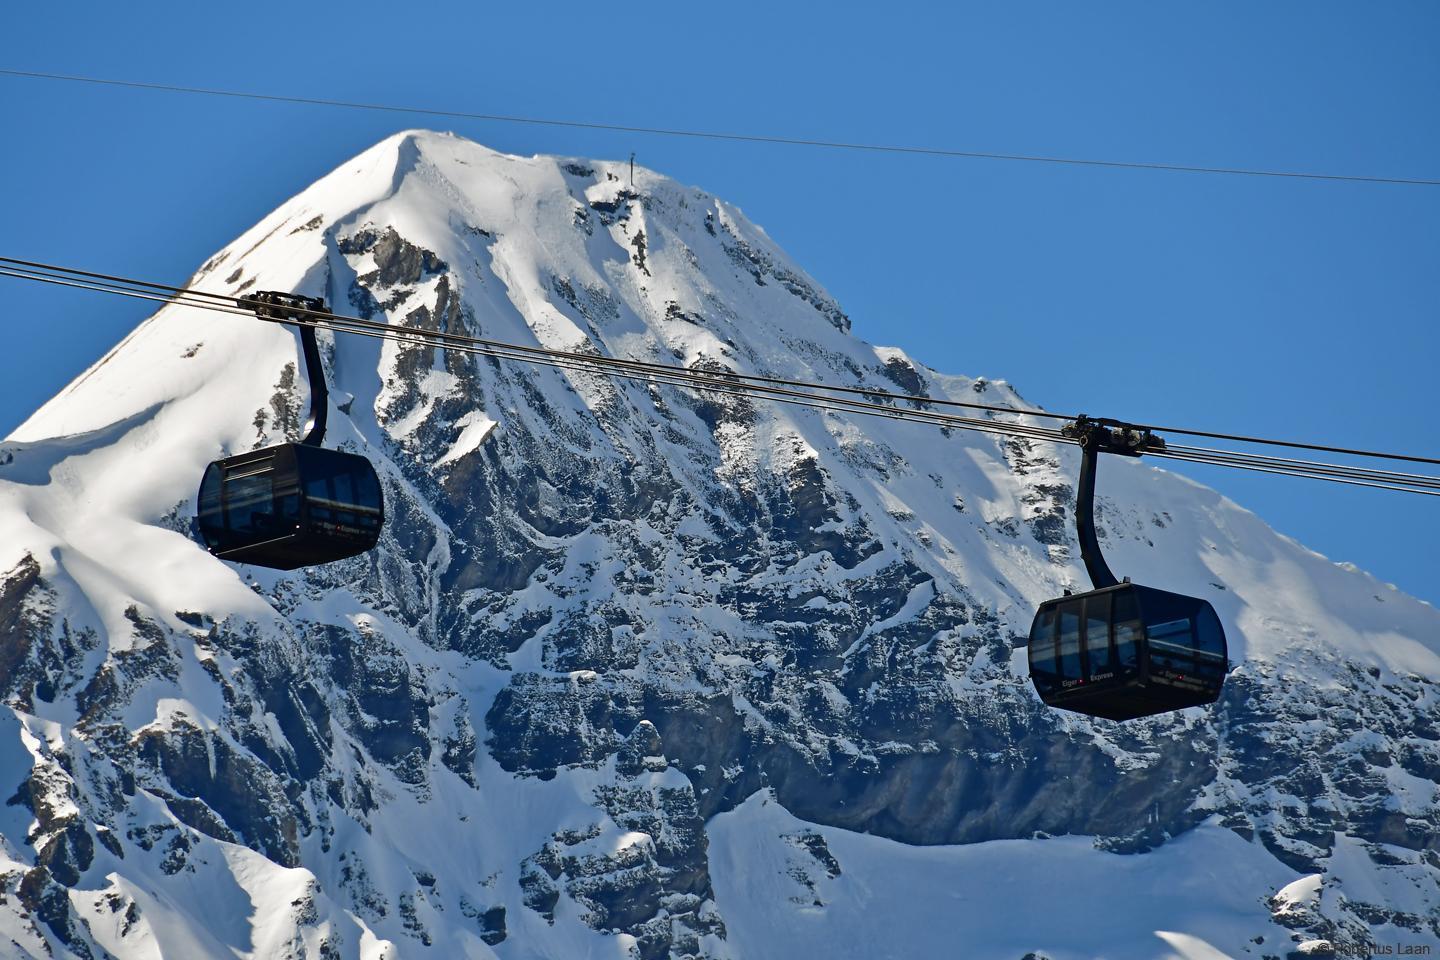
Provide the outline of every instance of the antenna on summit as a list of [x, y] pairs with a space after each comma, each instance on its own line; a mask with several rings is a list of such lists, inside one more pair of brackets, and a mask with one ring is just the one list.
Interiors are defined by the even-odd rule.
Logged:
[[634, 172], [635, 154], [633, 150], [630, 157], [630, 184], [633, 190], [634, 184]]

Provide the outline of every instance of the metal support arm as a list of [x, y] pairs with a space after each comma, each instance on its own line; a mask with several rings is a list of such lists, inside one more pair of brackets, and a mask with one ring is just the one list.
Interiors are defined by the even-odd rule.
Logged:
[[1078, 442], [1083, 449], [1076, 501], [1075, 525], [1083, 561], [1094, 589], [1102, 589], [1119, 583], [1103, 556], [1095, 529], [1094, 516], [1094, 494], [1099, 454], [1103, 452], [1125, 456], [1138, 457], [1147, 452], [1164, 449], [1165, 441], [1147, 430], [1115, 421], [1092, 419], [1082, 415], [1061, 431]]
[[328, 313], [328, 309], [323, 299], [269, 291], [263, 291], [241, 298], [241, 303], [255, 310], [257, 318], [271, 322], [290, 323], [298, 328], [310, 390], [310, 410], [301, 444], [317, 446], [322, 445], [326, 430], [328, 415], [328, 389], [320, 356], [314, 325], [310, 318], [313, 313]]
[[310, 388], [310, 410], [305, 428], [306, 432], [300, 442], [305, 445], [322, 446], [326, 430], [328, 415], [328, 390], [321, 361], [314, 325], [298, 325]]
[[1096, 473], [1099, 451], [1095, 445], [1083, 445], [1079, 482], [1076, 498], [1076, 509], [1075, 524], [1083, 561], [1094, 590], [1116, 585], [1119, 581], [1112, 572], [1102, 554], [1095, 528], [1093, 514]]

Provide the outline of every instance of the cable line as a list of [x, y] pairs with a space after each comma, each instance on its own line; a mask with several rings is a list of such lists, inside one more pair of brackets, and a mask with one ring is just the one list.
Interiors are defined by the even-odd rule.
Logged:
[[1334, 453], [1352, 456], [1431, 464], [1440, 464], [1440, 459], [1404, 454], [1379, 452], [1294, 441], [1270, 439], [1174, 427], [1167, 427], [1144, 424], [1136, 426], [1155, 432], [1195, 436], [1256, 444]]
[[[872, 391], [720, 371], [710, 371], [497, 341], [441, 331], [423, 330], [317, 310], [287, 307], [288, 319], [260, 316], [270, 322], [289, 323], [379, 339], [640, 382], [794, 405], [827, 412], [855, 414], [1054, 443], [1074, 444], [1079, 441], [1054, 429], [1010, 420], [957, 416], [930, 409], [938, 401], [919, 395], [890, 394], [912, 404], [911, 408], [813, 392], [817, 390], [874, 396]], [[1206, 447], [1153, 445], [1139, 452], [1169, 459], [1440, 497], [1440, 477]], [[0, 268], [0, 275], [248, 317], [259, 316], [251, 299], [0, 257], [0, 264], [23, 264]], [[1440, 461], [1403, 455], [1369, 454], [1378, 457], [1435, 463]], [[997, 410], [1028, 416], [1028, 410], [987, 407], [987, 413]], [[1051, 417], [1112, 424], [1120, 423], [1043, 414]], [[1338, 452], [1345, 449], [1305, 445]]]
[[1353, 479], [1342, 476], [1331, 476], [1291, 472], [1283, 469], [1229, 462], [1225, 460], [1182, 454], [1173, 454], [1162, 452], [1152, 452], [1146, 455], [1188, 462], [1294, 477], [1307, 477], [1345, 484], [1433, 496], [1440, 496], [1440, 490], [1411, 487], [1401, 484], [1389, 484]]
[[0, 69], [0, 75], [17, 77], [250, 100], [408, 114], [492, 122], [560, 127], [717, 141], [796, 146], [879, 153], [1126, 169], [1257, 177], [1418, 186], [1440, 186], [1440, 179], [1347, 175], [1297, 171], [1003, 153], [728, 132], [615, 124], [601, 122], [459, 111], [322, 98], [281, 95], [10, 69]]
[[[973, 409], [1072, 422], [1084, 415], [1061, 414], [1043, 410], [962, 401], [860, 387], [849, 387], [734, 372], [724, 374], [725, 378], [748, 382], [843, 393], [908, 403], [921, 407], [931, 405]], [[1351, 456], [1440, 465], [1440, 459], [1407, 454], [1391, 453], [1279, 439], [1256, 437], [1149, 424], [1126, 424], [1135, 428], [1155, 432], [1220, 439], [1253, 444], [1327, 452]], [[243, 298], [185, 288], [8, 257], [0, 257], [0, 264], [7, 263], [35, 269], [208, 298], [237, 305]], [[442, 335], [475, 345], [492, 346], [542, 354], [562, 354], [566, 352], [451, 334]], [[607, 362], [667, 372], [678, 369], [667, 365], [606, 357]], [[295, 312], [339, 319], [334, 313], [323, 314], [295, 307]], [[370, 322], [351, 317], [356, 322]], [[388, 323], [380, 325], [394, 330]], [[585, 354], [572, 354], [585, 359]]]
[[[1440, 488], [1440, 478], [1433, 478], [1428, 475], [1377, 470], [1358, 466], [1333, 464], [1320, 461], [1278, 457], [1246, 452], [1232, 454], [1236, 458], [1242, 458], [1253, 463], [1281, 466], [1289, 466], [1293, 469], [1301, 470], [1317, 467], [1323, 467], [1333, 471], [1342, 471], [1355, 476], [1375, 475], [1390, 478], [1407, 478], [1433, 484]], [[1213, 448], [1198, 447], [1172, 444], [1167, 444], [1165, 452], [1203, 455], [1215, 453]]]
[[[1051, 430], [1007, 422], [948, 417], [927, 412], [784, 391], [778, 395], [768, 388], [756, 389], [737, 384], [719, 385], [712, 374], [702, 374], [683, 368], [661, 368], [662, 372], [613, 369], [616, 364], [631, 363], [613, 358], [551, 351], [559, 356], [537, 356], [516, 351], [449, 343], [446, 339], [459, 336], [390, 325], [313, 311], [302, 311], [318, 314], [307, 324], [337, 332], [354, 333], [410, 344], [424, 344], [473, 354], [668, 385], [749, 398], [758, 398], [834, 412], [853, 413], [989, 433], [1066, 443], [1075, 442]], [[1405, 480], [1406, 475], [1369, 470], [1370, 480], [1357, 480], [1347, 475], [1333, 476], [1325, 471], [1344, 471], [1356, 468], [1319, 464], [1305, 471], [1281, 467], [1245, 466], [1244, 454], [1190, 447], [1170, 458], [1293, 476], [1305, 476], [1365, 486], [1421, 493], [1440, 478], [1421, 478], [1426, 482], [1418, 485]], [[239, 306], [237, 298], [197, 291], [166, 297], [151, 293], [121, 290], [112, 284], [27, 275], [16, 271], [0, 270], [1, 274], [138, 297], [143, 299], [252, 317], [253, 310]], [[1372, 482], [1395, 478], [1396, 483]]]
[[[1060, 414], [1047, 411], [932, 397], [919, 394], [907, 394], [866, 387], [851, 387], [736, 372], [723, 374], [729, 378], [737, 378], [748, 382], [807, 389], [815, 389], [914, 404], [918, 406], [931, 405], [980, 410], [1068, 421], [1077, 419], [1076, 415]], [[233, 304], [240, 302], [243, 298], [92, 272], [0, 256], [0, 262], [41, 270], [208, 298]], [[543, 348], [512, 344], [457, 334], [441, 333], [437, 331], [436, 335], [475, 345], [492, 346], [541, 353], [564, 353]], [[668, 365], [606, 357], [608, 361], [669, 372], [677, 369]], [[294, 312], [331, 319], [340, 319], [338, 315], [295, 307]], [[360, 318], [346, 318], [361, 322]]]
[[[704, 371], [491, 341], [454, 334], [401, 327], [295, 307], [295, 313], [314, 315], [309, 320], [289, 321], [342, 333], [352, 333], [404, 343], [420, 344], [472, 354], [636, 380], [647, 381], [742, 397], [768, 399], [837, 412], [857, 413], [937, 426], [1071, 443], [1054, 430], [1015, 423], [937, 414], [836, 397], [826, 397], [771, 386], [730, 383], [745, 375]], [[216, 300], [195, 300], [184, 294], [169, 295], [121, 289], [104, 283], [44, 276], [0, 267], [0, 275], [120, 295], [166, 304], [195, 307], [252, 318], [255, 311], [238, 306], [238, 299], [203, 292]]]

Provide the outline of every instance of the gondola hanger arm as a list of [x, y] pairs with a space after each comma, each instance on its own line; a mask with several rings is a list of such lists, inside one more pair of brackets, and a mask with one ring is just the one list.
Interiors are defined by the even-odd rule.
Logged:
[[1102, 553], [1094, 523], [1094, 493], [1099, 454], [1103, 452], [1132, 457], [1165, 449], [1165, 441], [1147, 429], [1119, 421], [1093, 418], [1080, 414], [1076, 420], [1062, 429], [1062, 434], [1077, 442], [1082, 448], [1081, 468], [1076, 495], [1075, 524], [1083, 562], [1096, 590], [1117, 585], [1120, 581], [1111, 570]]
[[315, 332], [315, 324], [311, 318], [314, 313], [329, 313], [324, 299], [273, 291], [261, 291], [240, 298], [240, 305], [254, 310], [256, 317], [267, 322], [286, 323], [296, 327], [300, 335], [310, 389], [310, 411], [301, 443], [310, 446], [322, 446], [328, 419], [328, 391]]

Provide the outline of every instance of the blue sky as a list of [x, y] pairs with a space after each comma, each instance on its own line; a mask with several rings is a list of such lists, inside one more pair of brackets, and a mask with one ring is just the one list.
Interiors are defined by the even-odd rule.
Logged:
[[[901, 347], [938, 370], [1008, 379], [1034, 404], [1155, 423], [1439, 455], [1440, 187], [1315, 182], [873, 154], [713, 142], [264, 103], [0, 77], [5, 138], [0, 253], [175, 283], [281, 201], [386, 134], [415, 125], [448, 129], [507, 152], [628, 158], [738, 203], [844, 304], [860, 337]], [[1422, 178], [1440, 178], [1440, 7], [1427, 0], [1370, 4], [1277, 1], [1262, 4], [1048, 3], [933, 4], [515, 5], [271, 4], [64, 8], [29, 3], [7, 12], [0, 67], [458, 110], [1000, 152]], [[1183, 467], [1306, 544], [1440, 604], [1440, 500], [1310, 481]], [[0, 434], [6, 433], [145, 316], [144, 306], [1, 279], [11, 347], [0, 355]]]

